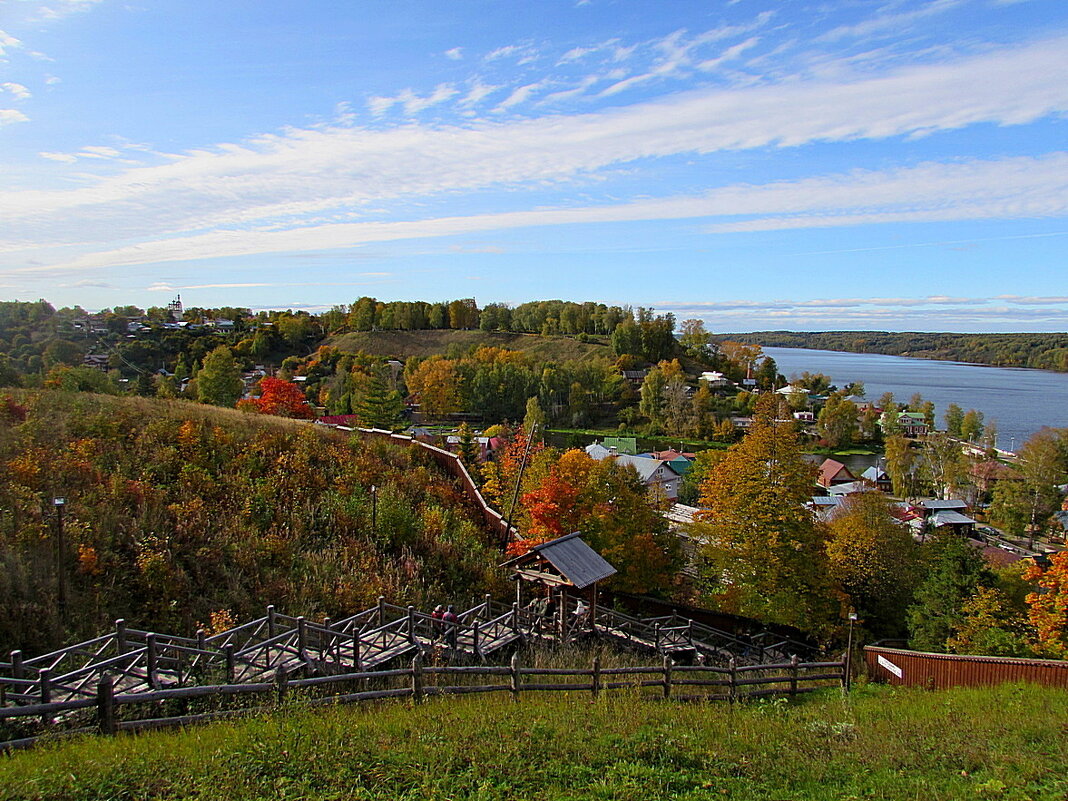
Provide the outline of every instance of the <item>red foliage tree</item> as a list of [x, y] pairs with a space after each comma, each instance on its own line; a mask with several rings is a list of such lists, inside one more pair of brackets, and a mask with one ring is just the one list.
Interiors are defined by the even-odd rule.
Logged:
[[306, 399], [302, 391], [296, 384], [272, 377], [264, 377], [260, 382], [260, 397], [242, 400], [238, 404], [238, 408], [278, 416], [302, 419], [314, 419], [315, 411]]

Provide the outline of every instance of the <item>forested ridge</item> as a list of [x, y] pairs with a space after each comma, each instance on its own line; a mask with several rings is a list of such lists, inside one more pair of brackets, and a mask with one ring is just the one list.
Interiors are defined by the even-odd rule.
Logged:
[[973, 363], [1005, 367], [1023, 367], [1068, 372], [1068, 333], [956, 333], [857, 331], [803, 332], [780, 331], [763, 331], [741, 334], [723, 334], [715, 337], [765, 346], [830, 350], [857, 353], [871, 353]]

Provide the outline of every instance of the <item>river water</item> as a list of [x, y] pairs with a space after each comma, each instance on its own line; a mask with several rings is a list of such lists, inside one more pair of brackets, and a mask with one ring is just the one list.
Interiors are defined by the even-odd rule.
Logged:
[[948, 404], [955, 402], [965, 410], [973, 408], [983, 413], [986, 421], [996, 420], [998, 431], [998, 447], [1014, 451], [1034, 433], [1044, 426], [1068, 427], [1068, 374], [1019, 368], [1006, 368], [874, 354], [858, 354], [832, 351], [766, 347], [763, 352], [775, 360], [779, 372], [788, 378], [806, 372], [829, 374], [835, 385], [841, 387], [853, 381], [864, 383], [867, 399], [875, 401], [886, 392], [892, 392], [897, 402], [907, 402], [916, 392], [936, 405], [938, 427], [944, 427], [943, 415]]

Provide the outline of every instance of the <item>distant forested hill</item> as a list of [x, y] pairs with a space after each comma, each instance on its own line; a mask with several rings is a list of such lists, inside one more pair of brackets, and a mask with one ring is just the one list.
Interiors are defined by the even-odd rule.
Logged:
[[1007, 367], [1024, 367], [1068, 372], [1068, 333], [1000, 333], [980, 334], [862, 331], [799, 332], [780, 331], [765, 331], [742, 334], [722, 334], [715, 339], [736, 341], [765, 346], [817, 349], [861, 353], [870, 353], [967, 362]]

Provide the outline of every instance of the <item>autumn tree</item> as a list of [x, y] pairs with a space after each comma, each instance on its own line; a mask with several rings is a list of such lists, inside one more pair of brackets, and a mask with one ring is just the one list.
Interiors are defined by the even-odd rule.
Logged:
[[420, 410], [425, 419], [442, 418], [461, 410], [460, 395], [460, 378], [456, 368], [456, 362], [439, 356], [433, 356], [420, 363], [417, 369], [408, 379], [409, 390], [419, 397]]
[[892, 517], [890, 500], [879, 492], [865, 492], [849, 496], [828, 525], [827, 553], [832, 576], [848, 595], [868, 631], [879, 637], [900, 636], [903, 632], [904, 616], [916, 587], [919, 564], [917, 548], [908, 529]]
[[604, 556], [619, 572], [610, 581], [610, 586], [621, 591], [643, 594], [666, 591], [672, 584], [679, 565], [680, 554], [677, 538], [669, 531], [665, 520], [649, 505], [645, 486], [632, 468], [619, 466], [612, 458], [596, 462], [581, 450], [569, 450], [558, 459], [535, 487], [523, 495], [524, 533], [530, 540], [516, 544], [515, 550], [523, 551], [536, 543], [579, 531], [588, 544]]
[[233, 407], [243, 392], [243, 384], [240, 371], [230, 350], [223, 345], [209, 352], [204, 359], [203, 364], [196, 377], [198, 398], [202, 403], [229, 407]]
[[238, 408], [277, 416], [301, 419], [315, 419], [315, 409], [308, 402], [299, 386], [291, 382], [268, 376], [261, 379], [259, 386], [260, 393], [259, 397], [245, 399], [238, 403]]
[[1027, 596], [1030, 623], [1035, 627], [1038, 650], [1045, 656], [1056, 659], [1068, 659], [1068, 551], [1050, 556], [1050, 566], [1044, 569], [1036, 565], [1025, 574], [1025, 578], [1037, 584], [1037, 590]]
[[778, 398], [768, 394], [759, 400], [752, 428], [743, 441], [733, 446], [700, 488], [701, 522], [695, 524], [694, 533], [704, 545], [702, 551], [707, 594], [726, 610], [769, 621], [793, 625], [815, 633], [828, 634], [837, 611], [829, 575], [824, 532], [816, 525], [806, 504], [812, 492], [813, 470], [802, 458], [794, 424], [778, 422]]

